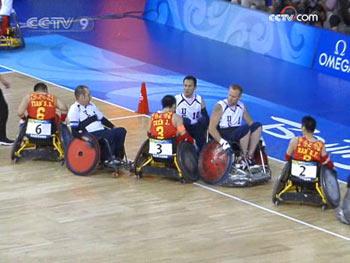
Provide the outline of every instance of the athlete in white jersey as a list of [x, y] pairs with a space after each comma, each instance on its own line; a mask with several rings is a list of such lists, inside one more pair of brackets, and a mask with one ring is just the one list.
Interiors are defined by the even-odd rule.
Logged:
[[109, 144], [111, 152], [110, 152], [108, 147], [102, 147], [101, 150], [102, 155], [101, 159], [105, 161], [107, 165], [113, 166], [114, 164], [118, 164], [124, 156], [124, 145], [126, 134], [126, 130], [121, 127], [115, 127], [101, 112], [91, 100], [90, 90], [87, 86], [79, 85], [75, 90], [74, 94], [75, 94], [76, 101], [70, 108], [68, 112], [68, 117], [73, 137], [84, 138], [86, 133], [93, 135], [99, 140], [102, 139], [106, 139]]
[[224, 150], [230, 148], [229, 142], [239, 142], [244, 155], [252, 162], [253, 156], [261, 135], [262, 127], [260, 123], [253, 121], [245, 106], [240, 100], [242, 93], [242, 88], [238, 85], [230, 85], [227, 99], [219, 101], [216, 105], [210, 119], [209, 130], [210, 135], [218, 142], [222, 145]]
[[183, 117], [185, 127], [188, 132], [195, 140], [199, 151], [201, 150], [206, 141], [206, 132], [208, 128], [209, 122], [209, 118], [203, 98], [199, 95], [195, 93], [197, 85], [197, 79], [192, 76], [186, 76], [183, 81], [184, 88], [183, 93], [175, 96], [176, 100], [176, 113]]
[[0, 17], [0, 36], [8, 34], [7, 33], [7, 31], [9, 27], [10, 21], [10, 16], [12, 11], [13, 13], [13, 0], [1, 0]]

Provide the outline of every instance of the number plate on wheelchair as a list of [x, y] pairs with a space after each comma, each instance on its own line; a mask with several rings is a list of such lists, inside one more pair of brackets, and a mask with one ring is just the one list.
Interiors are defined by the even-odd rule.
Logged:
[[292, 162], [291, 175], [304, 179], [312, 179], [316, 178], [317, 174], [317, 164], [314, 162], [306, 162], [293, 160]]
[[32, 137], [41, 138], [46, 138], [50, 136], [51, 136], [51, 122], [46, 120], [39, 120], [29, 119], [27, 123], [26, 134]]
[[171, 140], [162, 140], [150, 139], [149, 142], [149, 152], [152, 156], [162, 158], [168, 158], [168, 157], [173, 155], [173, 145]]

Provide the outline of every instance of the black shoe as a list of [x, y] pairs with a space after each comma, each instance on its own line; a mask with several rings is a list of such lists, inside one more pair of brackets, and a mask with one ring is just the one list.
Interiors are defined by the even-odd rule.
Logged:
[[9, 146], [13, 145], [14, 141], [7, 138], [3, 138], [5, 139], [0, 139], [0, 145]]
[[104, 164], [106, 167], [113, 168], [120, 166], [122, 164], [120, 160], [116, 159], [111, 159], [113, 160], [108, 160], [104, 161]]
[[251, 158], [247, 158], [247, 162], [249, 167], [255, 166], [256, 164], [255, 160]]

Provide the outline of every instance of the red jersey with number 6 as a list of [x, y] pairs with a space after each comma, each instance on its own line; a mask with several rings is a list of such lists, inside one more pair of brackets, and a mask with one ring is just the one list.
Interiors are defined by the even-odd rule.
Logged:
[[27, 108], [28, 116], [28, 117], [32, 119], [45, 120], [50, 120], [55, 119], [56, 113], [56, 98], [54, 95], [42, 93], [37, 93], [33, 92], [35, 93], [31, 93], [29, 103]]
[[151, 118], [151, 124], [150, 133], [152, 138], [163, 140], [161, 139], [168, 139], [176, 137], [177, 133], [177, 129], [173, 124], [172, 122], [173, 112], [167, 112], [163, 113], [154, 113]]

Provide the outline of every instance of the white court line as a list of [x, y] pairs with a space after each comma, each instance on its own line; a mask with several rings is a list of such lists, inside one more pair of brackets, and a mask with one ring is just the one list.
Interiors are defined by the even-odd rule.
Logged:
[[333, 232], [323, 228], [314, 225], [303, 221], [292, 217], [281, 213], [264, 207], [256, 204], [252, 202], [242, 199], [233, 195], [228, 194], [215, 189], [205, 185], [198, 183], [192, 183], [195, 185], [202, 188], [221, 195], [237, 201], [246, 204], [264, 211], [281, 217], [286, 219], [306, 226], [320, 231], [347, 241], [350, 241], [350, 237], [347, 237]]
[[4, 75], [14, 73], [16, 72], [11, 71], [7, 71], [5, 72], [0, 72], [0, 75]]
[[[232, 199], [246, 204], [265, 211], [287, 219], [295, 222], [323, 232], [345, 240], [350, 242], [350, 238], [341, 235], [311, 224], [305, 222], [272, 210], [258, 205], [235, 196], [231, 195], [225, 193], [204, 185], [197, 183], [193, 183], [193, 184], [202, 188], [219, 194]], [[41, 81], [46, 82], [71, 92], [75, 92], [73, 90], [46, 80], [22, 72], [3, 65], [0, 65], [5, 68], [24, 75]], [[110, 102], [99, 99], [94, 97], [94, 99], [104, 103], [124, 109], [128, 111], [135, 112], [129, 109]], [[272, 157], [269, 158], [278, 162], [283, 163], [283, 161]], [[150, 117], [147, 115], [142, 115], [148, 118]], [[126, 116], [129, 117], [134, 117], [132, 116]]]
[[[61, 85], [39, 78], [33, 75], [22, 72], [7, 66], [3, 65], [0, 64], [0, 67], [7, 68], [5, 69], [11, 70], [15, 72], [29, 77], [32, 78], [36, 79], [40, 81], [48, 83], [57, 87], [59, 87], [65, 90], [69, 91], [73, 93], [75, 91]], [[106, 101], [103, 100], [95, 97], [93, 97], [94, 99], [107, 104], [121, 108], [130, 112], [134, 112], [134, 111], [125, 107], [118, 105], [117, 104]]]
[[136, 115], [125, 116], [121, 117], [109, 118], [110, 121], [125, 119], [133, 118], [144, 117], [149, 117], [148, 115], [142, 114], [138, 114]]

